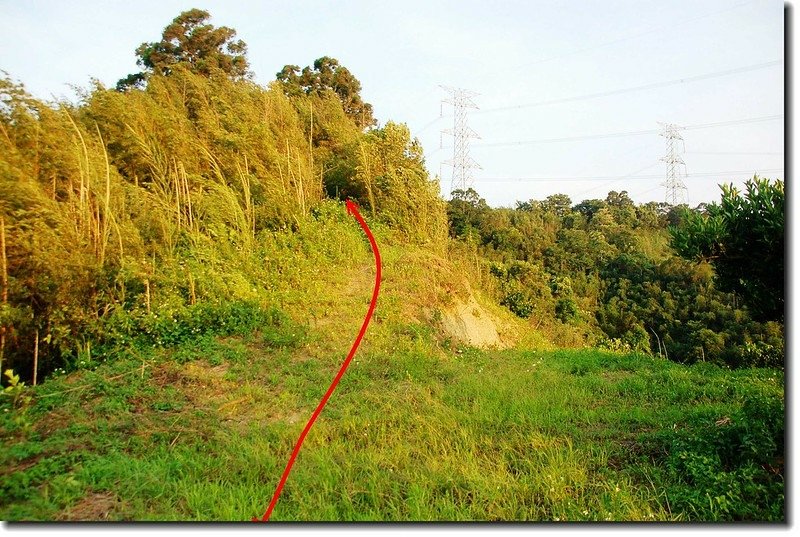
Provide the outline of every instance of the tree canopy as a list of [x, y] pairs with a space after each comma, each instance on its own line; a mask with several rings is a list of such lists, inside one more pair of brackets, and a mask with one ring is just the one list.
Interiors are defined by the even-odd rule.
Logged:
[[774, 182], [756, 177], [746, 182], [746, 191], [743, 195], [732, 185], [722, 185], [722, 202], [707, 205], [705, 214], [697, 211], [686, 213], [682, 226], [671, 228], [672, 244], [680, 255], [689, 260], [705, 260], [713, 265], [717, 274], [718, 284], [722, 289], [738, 293], [756, 318], [763, 320], [784, 320], [784, 244], [785, 198], [783, 181], [778, 180]]
[[242, 40], [236, 40], [236, 31], [225, 26], [215, 27], [207, 22], [210, 17], [209, 12], [198, 9], [191, 9], [180, 14], [164, 29], [161, 40], [157, 42], [143, 43], [136, 49], [137, 65], [144, 68], [143, 72], [133, 73], [118, 81], [117, 89], [122, 90], [143, 85], [150, 74], [155, 73], [169, 75], [177, 65], [186, 65], [192, 72], [208, 76], [214, 70], [220, 70], [235, 79], [245, 78], [249, 76], [249, 66], [246, 58], [247, 46]]
[[301, 94], [310, 95], [320, 95], [327, 91], [332, 91], [338, 96], [347, 115], [362, 129], [376, 124], [373, 114], [372, 105], [363, 101], [360, 94], [361, 90], [361, 84], [355, 76], [335, 59], [327, 56], [314, 60], [313, 67], [307, 66], [301, 70], [299, 66], [293, 65], [286, 65], [276, 76], [277, 80], [281, 82], [287, 95], [296, 96]]

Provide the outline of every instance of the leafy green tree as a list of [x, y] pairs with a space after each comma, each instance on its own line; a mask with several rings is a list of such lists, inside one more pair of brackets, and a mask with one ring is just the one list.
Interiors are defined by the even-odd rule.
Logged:
[[468, 236], [472, 232], [476, 232], [480, 228], [483, 217], [490, 209], [485, 200], [484, 201], [474, 189], [470, 188], [466, 190], [456, 190], [452, 192], [452, 199], [448, 202], [447, 211], [449, 222], [450, 234], [455, 238]]
[[572, 203], [570, 197], [564, 194], [553, 194], [555, 195], [548, 196], [544, 202], [542, 202], [542, 206], [545, 211], [553, 213], [560, 217], [566, 216], [571, 210]]
[[493, 263], [490, 267], [490, 273], [498, 279], [501, 298], [500, 304], [509, 308], [510, 311], [519, 317], [524, 318], [536, 317], [540, 318], [551, 313], [553, 308], [552, 301], [552, 296], [548, 282], [548, 277], [541, 266], [522, 261], [514, 261], [507, 265], [500, 263]]
[[607, 196], [606, 203], [614, 217], [614, 220], [619, 224], [631, 227], [636, 223], [636, 210], [633, 202], [626, 191], [619, 192], [611, 191]]
[[352, 119], [361, 129], [376, 125], [376, 121], [373, 116], [373, 109], [371, 104], [364, 102], [360, 94], [362, 87], [358, 79], [335, 59], [325, 56], [314, 61], [313, 68], [308, 66], [300, 70], [299, 66], [293, 65], [286, 65], [276, 76], [277, 80], [282, 83], [285, 93], [290, 96], [309, 95], [321, 95], [330, 90], [339, 97], [346, 115]]
[[235, 80], [249, 77], [249, 66], [246, 58], [247, 46], [243, 41], [235, 39], [236, 31], [225, 26], [215, 27], [207, 22], [210, 17], [209, 12], [198, 9], [191, 9], [180, 14], [164, 29], [161, 41], [141, 44], [136, 50], [137, 65], [145, 69], [141, 72], [130, 74], [117, 82], [117, 89], [123, 91], [130, 88], [143, 86], [150, 75], [154, 73], [168, 75], [179, 65], [186, 66], [192, 72], [208, 76], [215, 70], [220, 70]]
[[666, 212], [662, 209], [666, 204], [662, 202], [649, 202], [636, 207], [636, 216], [637, 226], [649, 229], [663, 229], [666, 224]]
[[575, 206], [573, 210], [585, 216], [587, 222], [590, 222], [591, 220], [598, 211], [606, 207], [606, 202], [598, 199], [592, 199], [588, 200], [585, 200]]
[[732, 185], [721, 185], [722, 195], [721, 204], [713, 203], [707, 206], [705, 215], [695, 211], [686, 211], [684, 224], [671, 228], [672, 245], [682, 257], [692, 260], [706, 260], [714, 266], [720, 289], [739, 294], [755, 318], [764, 321], [776, 320], [781, 322], [784, 317], [784, 234], [785, 206], [784, 183], [779, 180], [773, 182], [756, 177], [746, 182], [746, 191], [743, 195]]
[[688, 207], [685, 203], [684, 204], [671, 206], [666, 210], [666, 219], [669, 226], [680, 226], [683, 222], [687, 213]]
[[531, 212], [535, 210], [540, 204], [537, 200], [530, 200], [528, 201], [517, 201], [515, 207], [517, 211], [526, 212]]

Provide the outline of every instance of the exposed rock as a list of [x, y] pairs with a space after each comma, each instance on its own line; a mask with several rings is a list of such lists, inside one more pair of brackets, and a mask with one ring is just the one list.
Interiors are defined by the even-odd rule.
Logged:
[[496, 318], [485, 308], [477, 302], [471, 293], [465, 301], [454, 297], [454, 305], [442, 312], [440, 324], [444, 333], [461, 343], [482, 348], [494, 347], [501, 348], [508, 346], [503, 340], [498, 329], [500, 321]]

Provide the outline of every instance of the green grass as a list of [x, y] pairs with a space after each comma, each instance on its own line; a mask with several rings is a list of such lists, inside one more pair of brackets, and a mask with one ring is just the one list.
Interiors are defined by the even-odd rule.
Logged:
[[[305, 442], [271, 520], [359, 521], [498, 520], [570, 521], [593, 520], [782, 520], [784, 516], [783, 481], [783, 374], [767, 368], [731, 371], [704, 364], [689, 367], [643, 355], [623, 355], [593, 350], [553, 351], [485, 351], [441, 348], [417, 325], [382, 326], [356, 358]], [[97, 519], [120, 520], [248, 520], [263, 513], [299, 433], [330, 382], [346, 352], [328, 352], [322, 334], [289, 326], [226, 339], [205, 338], [175, 347], [117, 359], [91, 370], [52, 379], [36, 389], [33, 403], [25, 414], [3, 405], [0, 462], [0, 518], [9, 520]]]

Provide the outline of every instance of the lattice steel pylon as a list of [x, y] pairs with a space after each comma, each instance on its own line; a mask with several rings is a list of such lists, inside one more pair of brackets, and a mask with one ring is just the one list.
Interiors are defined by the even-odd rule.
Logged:
[[[675, 124], [663, 123], [658, 123], [664, 127], [660, 135], [665, 137], [666, 145], [666, 155], [661, 160], [666, 163], [666, 181], [661, 185], [666, 187], [665, 198], [665, 202], [674, 206], [688, 203], [688, 189], [683, 181], [686, 176], [686, 166], [680, 154], [685, 151], [685, 146], [682, 138], [678, 131], [683, 128]], [[682, 146], [680, 152], [677, 146], [678, 140]], [[684, 168], [681, 172], [681, 166]]]
[[481, 137], [467, 125], [467, 108], [479, 109], [472, 99], [478, 94], [464, 89], [441, 86], [440, 87], [450, 94], [448, 98], [441, 101], [452, 105], [454, 110], [454, 125], [452, 129], [443, 130], [441, 134], [451, 134], [454, 138], [454, 147], [453, 158], [443, 162], [443, 164], [451, 165], [453, 169], [451, 180], [451, 194], [456, 190], [466, 190], [472, 187], [473, 182], [472, 169], [481, 169], [480, 165], [470, 157], [469, 146], [469, 138], [479, 138]]

